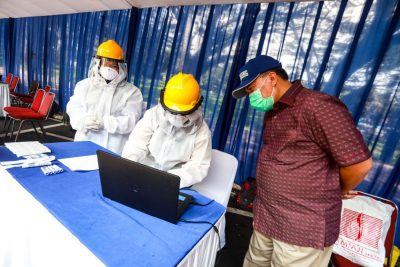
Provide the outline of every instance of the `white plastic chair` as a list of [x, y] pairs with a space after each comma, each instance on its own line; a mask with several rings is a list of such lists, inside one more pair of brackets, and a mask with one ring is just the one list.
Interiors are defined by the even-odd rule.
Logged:
[[[192, 190], [193, 189], [205, 196], [216, 201], [221, 204], [226, 208], [227, 207], [231, 192], [238, 165], [237, 159], [233, 156], [227, 153], [217, 150], [213, 149], [211, 163], [208, 174], [201, 182], [192, 186]], [[219, 230], [220, 244], [220, 248], [224, 247], [225, 243], [225, 215], [222, 220], [221, 228], [220, 226]]]
[[237, 159], [233, 156], [225, 152], [213, 149], [212, 154], [211, 164], [209, 169], [208, 174], [201, 182], [192, 186], [192, 188], [208, 198], [212, 199], [221, 204], [226, 208], [228, 203], [233, 184], [234, 179], [236, 174], [238, 163]]

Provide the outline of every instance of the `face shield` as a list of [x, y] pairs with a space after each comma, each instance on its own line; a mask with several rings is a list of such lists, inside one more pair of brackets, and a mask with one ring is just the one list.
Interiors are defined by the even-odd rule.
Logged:
[[165, 116], [166, 118], [170, 124], [174, 126], [179, 128], [183, 127], [187, 127], [191, 126], [196, 125], [202, 122], [202, 110], [199, 106], [196, 110], [191, 113], [186, 115], [176, 114], [172, 113], [167, 110], [166, 109]]

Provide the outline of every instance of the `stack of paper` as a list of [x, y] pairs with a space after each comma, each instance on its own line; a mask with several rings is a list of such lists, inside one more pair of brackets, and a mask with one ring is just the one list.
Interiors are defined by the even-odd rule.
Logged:
[[97, 156], [98, 155], [91, 155], [87, 156], [84, 156], [68, 158], [60, 159], [59, 160], [62, 164], [66, 165], [70, 170], [75, 171], [90, 171], [99, 169], [98, 165]]
[[6, 143], [4, 144], [6, 148], [7, 148], [18, 157], [29, 155], [46, 153], [50, 153], [51, 151], [50, 149], [39, 142], [37, 141], [31, 141], [27, 142], [20, 142]]

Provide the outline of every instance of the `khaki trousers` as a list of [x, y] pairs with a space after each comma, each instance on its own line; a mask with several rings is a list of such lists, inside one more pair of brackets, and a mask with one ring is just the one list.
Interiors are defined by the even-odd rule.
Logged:
[[327, 247], [323, 250], [308, 247], [304, 247], [293, 245], [267, 237], [259, 232], [254, 231], [250, 241], [250, 244], [244, 260], [243, 267], [254, 267], [258, 266], [269, 267], [321, 267], [328, 266], [333, 246]]

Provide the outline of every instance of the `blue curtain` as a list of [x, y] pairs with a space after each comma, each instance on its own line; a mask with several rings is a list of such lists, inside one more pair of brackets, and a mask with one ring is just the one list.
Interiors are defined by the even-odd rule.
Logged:
[[[304, 84], [310, 88], [340, 97], [350, 109], [358, 126], [373, 153], [375, 162], [374, 170], [360, 188], [372, 193], [387, 197], [391, 194], [400, 195], [387, 178], [383, 179], [382, 174], [391, 175], [393, 182], [400, 175], [397, 171], [393, 172], [399, 156], [397, 102], [399, 97], [397, 93], [400, 79], [399, 34], [399, 22], [398, 18], [399, 6], [397, 0], [383, 1], [370, 1], [339, 1], [262, 4], [253, 32], [247, 57], [251, 58], [260, 52], [280, 59], [292, 80], [301, 78]], [[240, 161], [239, 173], [236, 182], [242, 182], [249, 176], [254, 176], [262, 126], [263, 113], [248, 109], [248, 99], [238, 101], [234, 108], [234, 114], [225, 146], [225, 150], [237, 156]], [[388, 186], [390, 194], [379, 187], [376, 183]], [[382, 146], [387, 149], [382, 155]]]
[[95, 50], [100, 43], [108, 39], [114, 39], [124, 48], [126, 48], [130, 15], [130, 10], [87, 13], [68, 15], [36, 17], [13, 19], [10, 52], [12, 58], [9, 71], [21, 78], [19, 92], [27, 92], [29, 84], [32, 80], [38, 80], [41, 86], [50, 85], [57, 95], [60, 110], [64, 111], [67, 102], [72, 94], [76, 82], [87, 77], [87, 73], [91, 59], [94, 55]]
[[148, 108], [157, 104], [160, 91], [169, 77], [180, 71], [194, 74], [199, 81], [204, 98], [203, 109], [205, 118], [213, 134], [213, 147], [235, 155], [239, 161], [239, 169], [235, 182], [241, 184], [248, 176], [254, 176], [262, 133], [263, 113], [249, 108], [248, 99], [235, 100], [231, 96], [232, 91], [238, 83], [238, 69], [248, 60], [258, 54], [267, 54], [280, 59], [292, 80], [301, 79], [306, 86], [341, 98], [348, 107], [372, 152], [375, 164], [373, 169], [359, 189], [400, 203], [400, 109], [400, 45], [399, 0], [343, 0], [339, 1], [325, 1], [236, 5], [164, 7], [43, 17], [0, 20], [0, 72], [14, 72], [22, 78], [20, 91], [26, 91], [29, 83], [33, 78], [39, 80], [42, 86], [49, 84], [57, 91], [61, 112], [65, 108], [76, 82], [86, 77], [91, 57], [99, 43], [110, 38], [115, 39], [126, 51], [130, 81], [141, 89]]
[[0, 19], [0, 72], [3, 76], [3, 82], [7, 73], [7, 62], [9, 62], [8, 45], [9, 37], [9, 33], [8, 29], [9, 27], [10, 19]]
[[[382, 64], [371, 62], [377, 57], [376, 53], [395, 53], [397, 47], [395, 29], [385, 34], [390, 42], [384, 42], [383, 32], [376, 29], [386, 29], [392, 18], [397, 5], [397, 1], [366, 1], [362, 3], [351, 1], [331, 2], [319, 2], [289, 3], [187, 7], [156, 8], [139, 10], [139, 16], [129, 71], [134, 84], [141, 88], [148, 108], [157, 104], [160, 91], [169, 77], [176, 72], [181, 71], [193, 73], [199, 80], [205, 97], [204, 108], [205, 117], [213, 133], [213, 147], [226, 151], [236, 156], [240, 162], [236, 183], [241, 183], [249, 176], [254, 176], [255, 167], [261, 138], [263, 113], [249, 109], [248, 99], [241, 100], [237, 103], [229, 94], [237, 83], [237, 70], [244, 62], [257, 54], [269, 54], [280, 59], [293, 79], [302, 79], [305, 85], [310, 88], [341, 97], [353, 113], [363, 134], [365, 130], [363, 121], [364, 115], [357, 119], [357, 112], [369, 114], [365, 109], [372, 101], [365, 101], [357, 105], [353, 98], [362, 99], [361, 92], [368, 95], [371, 90], [376, 90], [376, 85], [360, 86], [360, 79], [365, 76], [355, 77], [356, 73], [371, 69], [372, 64]], [[392, 61], [386, 68], [397, 73], [388, 79], [398, 87], [398, 61], [398, 57], [386, 55], [386, 59]], [[395, 91], [389, 90], [391, 97], [386, 99], [393, 99]], [[374, 42], [372, 46], [371, 40], [379, 40], [383, 43]], [[387, 71], [379, 70], [383, 76]], [[367, 50], [369, 56], [363, 56]]]
[[129, 69], [132, 82], [141, 89], [148, 108], [157, 104], [159, 99], [159, 91], [164, 88], [166, 81], [173, 75], [179, 72], [191, 73], [195, 75], [200, 84], [205, 99], [203, 106], [205, 117], [212, 131], [216, 130], [218, 114], [222, 112], [221, 105], [229, 79], [229, 74], [232, 67], [235, 48], [237, 44], [242, 23], [242, 17], [246, 10], [246, 5], [219, 5], [217, 6], [192, 6], [144, 9], [140, 10], [135, 40], [135, 44], [132, 48], [132, 57]]

